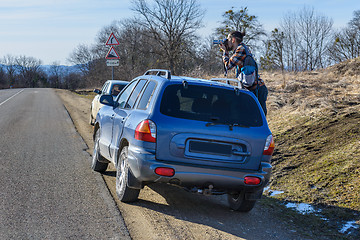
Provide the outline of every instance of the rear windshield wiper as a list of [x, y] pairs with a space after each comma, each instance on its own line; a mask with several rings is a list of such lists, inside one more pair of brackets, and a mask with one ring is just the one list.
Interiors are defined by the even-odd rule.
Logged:
[[221, 123], [211, 122], [207, 122], [205, 126], [207, 127], [211, 126], [220, 125], [225, 125], [229, 126], [229, 130], [232, 131], [233, 129], [233, 127], [238, 127], [249, 128], [249, 126], [243, 125], [236, 123], [231, 124]]

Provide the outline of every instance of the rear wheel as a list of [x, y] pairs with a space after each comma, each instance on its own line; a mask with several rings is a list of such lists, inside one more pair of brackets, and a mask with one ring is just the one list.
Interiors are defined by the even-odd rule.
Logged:
[[133, 202], [137, 200], [138, 200], [138, 196], [140, 191], [140, 189], [135, 189], [128, 187], [127, 183], [131, 173], [128, 162], [128, 146], [125, 146], [122, 150], [120, 154], [119, 160], [117, 164], [116, 181], [116, 192], [120, 201], [125, 202]]
[[254, 205], [255, 207], [256, 200], [246, 200], [245, 197], [245, 191], [233, 194], [228, 194], [228, 201], [230, 208], [236, 211], [244, 212], [248, 212], [253, 209]]
[[99, 145], [100, 129], [98, 129], [95, 134], [94, 147], [94, 149], [92, 159], [92, 163], [91, 168], [95, 171], [99, 172], [103, 172], [107, 169], [108, 165], [108, 163], [100, 162], [99, 160], [105, 161], [105, 160], [101, 155], [99, 151]]

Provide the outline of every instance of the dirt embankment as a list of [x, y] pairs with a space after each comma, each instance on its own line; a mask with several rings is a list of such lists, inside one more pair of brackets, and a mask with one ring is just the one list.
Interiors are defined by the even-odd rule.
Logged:
[[[115, 191], [115, 168], [110, 165], [106, 172], [102, 175], [124, 218], [132, 239], [257, 239], [329, 239], [331, 232], [324, 230], [320, 231], [312, 228], [310, 224], [301, 227], [295, 223], [296, 218], [290, 216], [282, 217], [286, 210], [280, 210], [265, 196], [250, 213], [242, 213], [233, 211], [228, 208], [226, 196], [206, 196], [189, 193], [177, 187], [163, 184], [155, 184], [145, 188], [140, 192], [139, 201], [132, 204], [118, 202]], [[71, 116], [76, 127], [90, 149], [88, 151], [90, 155], [93, 147], [92, 134], [92, 127], [88, 124], [91, 99], [69, 91], [57, 90], [57, 92]]]
[[333, 66], [328, 69], [316, 72], [283, 75], [276, 73], [267, 75], [270, 94], [268, 102], [269, 110], [269, 125], [275, 137], [276, 149], [273, 158], [274, 169], [271, 187], [285, 191], [279, 198], [295, 201], [343, 208], [351, 210], [360, 211], [360, 182], [358, 177], [360, 172], [360, 76], [352, 73], [360, 71], [360, 61], [353, 60], [349, 66], [345, 63]]

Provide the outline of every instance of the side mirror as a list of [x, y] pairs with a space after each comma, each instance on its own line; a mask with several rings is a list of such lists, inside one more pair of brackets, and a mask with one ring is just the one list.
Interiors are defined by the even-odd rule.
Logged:
[[114, 100], [112, 95], [102, 95], [100, 98], [100, 103], [108, 106], [112, 106], [115, 107], [116, 103]]
[[98, 89], [94, 89], [93, 92], [95, 92], [97, 94], [101, 94], [101, 90]]

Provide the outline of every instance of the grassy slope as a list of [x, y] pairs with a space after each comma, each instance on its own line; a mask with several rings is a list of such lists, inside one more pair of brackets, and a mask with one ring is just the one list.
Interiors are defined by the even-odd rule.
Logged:
[[275, 138], [276, 148], [273, 158], [274, 169], [271, 188], [286, 191], [277, 197], [286, 200], [335, 206], [360, 211], [360, 87], [360, 60], [356, 59], [316, 73], [303, 73], [295, 75], [266, 74], [262, 77], [267, 80], [270, 93], [268, 101], [269, 111], [268, 122]]

